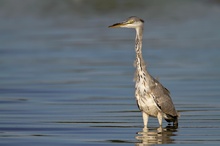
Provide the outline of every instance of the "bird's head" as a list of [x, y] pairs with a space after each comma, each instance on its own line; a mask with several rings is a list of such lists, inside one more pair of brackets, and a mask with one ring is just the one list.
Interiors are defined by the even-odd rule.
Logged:
[[132, 16], [130, 17], [124, 21], [119, 23], [116, 23], [108, 27], [111, 28], [116, 28], [120, 27], [129, 28], [135, 28], [142, 27], [144, 23], [144, 20], [141, 19], [135, 16]]

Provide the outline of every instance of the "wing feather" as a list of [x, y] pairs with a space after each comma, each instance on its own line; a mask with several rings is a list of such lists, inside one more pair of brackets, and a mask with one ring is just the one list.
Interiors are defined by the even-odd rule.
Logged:
[[164, 87], [155, 79], [155, 85], [151, 87], [150, 91], [152, 95], [155, 102], [159, 109], [166, 114], [173, 116], [177, 116], [177, 113], [175, 109], [174, 105], [170, 96], [170, 94], [169, 90]]

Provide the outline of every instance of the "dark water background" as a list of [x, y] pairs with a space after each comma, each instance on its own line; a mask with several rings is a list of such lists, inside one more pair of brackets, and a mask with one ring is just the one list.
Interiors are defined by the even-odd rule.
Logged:
[[[128, 145], [161, 144], [187, 144], [191, 145], [212, 144], [220, 144], [220, 47], [220, 4], [218, 0], [184, 1], [176, 1], [170, 0], [165, 2], [161, 0], [153, 1], [120, 1], [114, 0], [110, 2], [95, 0], [91, 1], [75, 0], [67, 0], [63, 1], [53, 0], [40, 1], [36, 0], [0, 0], [0, 7], [1, 16], [0, 29], [0, 145], [4, 146], [41, 145], [53, 146], [60, 145]], [[159, 77], [160, 82], [171, 91], [172, 99], [181, 115], [178, 130], [168, 126], [164, 120], [162, 133], [157, 132], [158, 124], [157, 119], [149, 118], [149, 132], [142, 131], [143, 121], [135, 102], [133, 77], [134, 73], [133, 62], [135, 57], [134, 50], [134, 30], [126, 29], [108, 29], [107, 26], [122, 20], [132, 15], [139, 16], [145, 20], [145, 26], [143, 55], [148, 64], [148, 70], [155, 77]]]

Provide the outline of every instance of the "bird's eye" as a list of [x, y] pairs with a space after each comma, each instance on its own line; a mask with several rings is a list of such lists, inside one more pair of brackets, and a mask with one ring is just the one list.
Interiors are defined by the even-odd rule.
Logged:
[[133, 20], [129, 20], [128, 19], [127, 24], [131, 24], [135, 21]]

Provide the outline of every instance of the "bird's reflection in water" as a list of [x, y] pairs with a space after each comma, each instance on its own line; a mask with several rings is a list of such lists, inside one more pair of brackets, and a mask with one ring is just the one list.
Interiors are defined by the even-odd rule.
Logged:
[[150, 144], [148, 145], [155, 144], [170, 144], [174, 143], [174, 139], [171, 138], [176, 135], [174, 134], [177, 130], [177, 127], [172, 126], [168, 126], [164, 128], [161, 127], [157, 128], [149, 128], [143, 129], [143, 131], [136, 133], [139, 135], [135, 138], [140, 142], [136, 143], [136, 146], [144, 146]]

